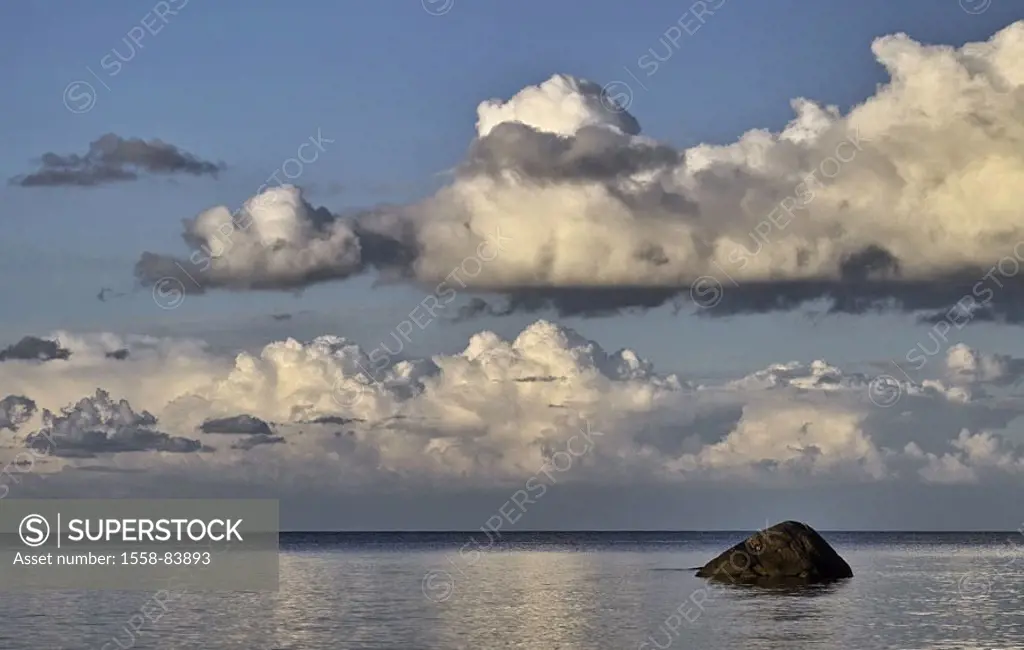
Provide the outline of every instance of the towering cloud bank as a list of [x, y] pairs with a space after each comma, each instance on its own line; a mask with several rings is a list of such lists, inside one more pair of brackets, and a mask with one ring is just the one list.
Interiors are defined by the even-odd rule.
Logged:
[[[195, 344], [135, 337], [56, 335], [75, 352], [66, 362], [27, 361], [0, 365], [0, 385], [13, 394], [0, 400], [0, 462], [29, 452], [48, 457], [48, 470], [84, 468], [131, 472], [157, 480], [206, 480], [306, 487], [447, 485], [473, 487], [540, 481], [627, 485], [725, 479], [760, 484], [835, 481], [981, 482], [1024, 473], [1024, 454], [1013, 440], [1011, 422], [1024, 414], [1024, 396], [1016, 388], [1024, 361], [956, 346], [914, 382], [847, 372], [824, 361], [782, 363], [732, 380], [702, 384], [658, 373], [652, 364], [628, 349], [610, 353], [573, 330], [540, 320], [509, 341], [487, 331], [472, 336], [462, 352], [374, 367], [371, 353], [339, 336], [273, 342], [257, 352], [222, 358]], [[129, 349], [125, 359], [109, 358], [109, 349]]]
[[779, 133], [755, 129], [728, 146], [700, 145], [682, 152], [641, 135], [638, 121], [593, 83], [559, 74], [504, 101], [490, 99], [478, 107], [477, 135], [451, 184], [423, 201], [343, 218], [307, 206], [292, 188], [275, 188], [251, 199], [234, 219], [227, 208], [214, 208], [187, 223], [185, 237], [202, 261], [145, 253], [135, 273], [145, 285], [195, 274], [196, 285], [244, 289], [296, 288], [373, 269], [435, 288], [475, 257], [474, 272], [457, 278], [468, 290], [501, 295], [509, 302], [500, 309], [478, 301], [466, 312], [556, 308], [564, 313], [596, 314], [631, 307], [653, 307], [680, 296], [714, 308], [710, 314], [791, 309], [813, 299], [830, 299], [834, 310], [853, 313], [879, 308], [933, 311], [943, 317], [1024, 320], [1024, 219], [1024, 21], [1010, 25], [986, 41], [957, 48], [919, 43], [902, 34], [877, 38], [871, 49], [892, 80], [847, 114], [802, 98], [793, 101], [794, 119]]

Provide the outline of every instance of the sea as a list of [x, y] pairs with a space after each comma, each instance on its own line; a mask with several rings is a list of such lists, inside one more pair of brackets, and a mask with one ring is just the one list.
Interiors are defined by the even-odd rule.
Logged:
[[747, 536], [749, 532], [508, 532], [492, 541], [480, 533], [282, 533], [280, 537], [280, 586], [276, 593], [102, 591], [37, 591], [0, 593], [0, 649], [118, 649], [131, 648], [220, 650], [381, 649], [663, 650], [667, 648], [719, 650], [882, 649], [1024, 649], [1024, 536], [1016, 532], [990, 533], [822, 532], [852, 567], [854, 578], [830, 586], [783, 590], [713, 585], [693, 576], [693, 569]]

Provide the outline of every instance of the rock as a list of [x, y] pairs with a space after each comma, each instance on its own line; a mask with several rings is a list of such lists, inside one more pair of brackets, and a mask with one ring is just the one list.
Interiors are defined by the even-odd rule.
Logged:
[[852, 577], [853, 573], [850, 567], [827, 542], [821, 535], [808, 525], [793, 521], [785, 521], [755, 534], [716, 557], [698, 571], [696, 576], [724, 582], [769, 586], [825, 583]]

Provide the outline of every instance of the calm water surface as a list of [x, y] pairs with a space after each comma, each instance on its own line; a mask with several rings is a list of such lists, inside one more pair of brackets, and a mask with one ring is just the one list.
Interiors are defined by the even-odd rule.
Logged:
[[[280, 592], [269, 594], [176, 594], [163, 611], [146, 592], [57, 592], [13, 593], [0, 595], [0, 649], [104, 648], [305, 649], [460, 649], [465, 648], [619, 650], [639, 648], [733, 649], [870, 648], [929, 649], [1024, 648], [1024, 538], [1014, 533], [936, 534], [824, 533], [854, 569], [855, 578], [835, 587], [778, 592], [729, 587], [712, 589], [683, 568], [698, 566], [747, 535], [739, 533], [664, 533], [536, 534], [507, 535], [491, 549], [478, 553], [468, 534], [420, 534], [294, 535], [282, 537]], [[143, 621], [140, 632], [131, 633], [131, 617]]]

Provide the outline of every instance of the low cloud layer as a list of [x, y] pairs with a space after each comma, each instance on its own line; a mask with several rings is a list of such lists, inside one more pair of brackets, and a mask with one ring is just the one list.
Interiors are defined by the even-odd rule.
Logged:
[[144, 286], [171, 278], [188, 284], [182, 269], [205, 289], [292, 289], [375, 270], [388, 279], [401, 278], [440, 292], [455, 289], [480, 294], [459, 316], [549, 310], [576, 315], [599, 315], [693, 301], [711, 316], [793, 309], [824, 299], [833, 312], [852, 313], [893, 309], [924, 313], [921, 318], [950, 320], [958, 315], [1010, 322], [1024, 321], [1024, 228], [1019, 215], [1024, 196], [1024, 21], [1009, 25], [986, 41], [957, 48], [919, 43], [900, 33], [876, 39], [871, 49], [891, 81], [847, 113], [802, 97], [792, 101], [795, 117], [780, 133], [754, 129], [729, 146], [701, 145], [682, 151], [642, 135], [638, 121], [591, 82], [559, 74], [508, 99], [484, 101], [478, 108], [477, 135], [449, 185], [421, 202], [341, 217], [308, 207], [294, 188], [274, 188], [252, 198], [233, 220], [228, 207], [214, 208], [186, 222], [185, 240], [194, 253], [190, 259], [145, 252], [135, 270]]
[[[311, 491], [417, 489], [438, 485], [467, 490], [523, 485], [532, 478], [550, 485], [588, 485], [603, 488], [681, 484], [782, 487], [848, 484], [959, 485], [1019, 480], [1024, 474], [1024, 454], [1014, 422], [1024, 415], [1024, 360], [953, 345], [911, 379], [847, 371], [824, 360], [783, 362], [746, 375], [710, 382], [659, 373], [653, 364], [627, 349], [611, 353], [574, 330], [541, 320], [508, 341], [487, 330], [471, 337], [462, 353], [374, 365], [372, 352], [340, 336], [324, 336], [305, 342], [288, 339], [233, 357], [212, 354], [200, 342], [55, 332], [75, 353], [59, 370], [51, 363], [3, 364], [0, 383], [15, 395], [29, 395], [43, 412], [41, 418], [15, 397], [1, 402], [5, 419], [27, 435], [1, 437], [9, 455], [29, 447], [60, 458], [64, 470], [82, 466], [178, 482], [211, 481], [263, 489], [298, 489]], [[131, 350], [122, 361], [107, 357], [110, 348]]]
[[10, 184], [24, 187], [95, 186], [113, 183], [138, 180], [142, 174], [166, 175], [179, 174], [216, 177], [224, 167], [223, 163], [216, 163], [204, 160], [169, 143], [156, 139], [147, 141], [137, 138], [124, 138], [111, 132], [90, 143], [88, 151], [84, 154], [70, 154], [64, 155], [48, 152], [42, 155], [40, 168], [36, 171], [10, 179]]

